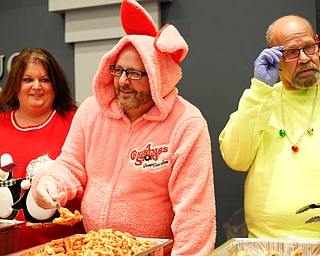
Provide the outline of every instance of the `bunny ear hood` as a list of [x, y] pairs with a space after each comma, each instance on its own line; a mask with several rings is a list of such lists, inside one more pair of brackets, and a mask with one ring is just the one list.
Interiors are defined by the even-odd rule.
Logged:
[[124, 30], [127, 35], [131, 35], [135, 34], [140, 35], [147, 35], [155, 37], [157, 34], [156, 26], [155, 25], [150, 14], [145, 11], [136, 1], [131, 0], [123, 0], [123, 3], [122, 3], [120, 12], [121, 22]]
[[122, 115], [122, 109], [118, 106], [113, 86], [113, 77], [109, 72], [109, 66], [116, 64], [118, 56], [123, 48], [128, 44], [132, 44], [138, 52], [141, 58], [147, 72], [152, 96], [156, 106], [144, 116], [150, 120], [162, 120], [166, 118], [172, 107], [177, 94], [176, 86], [182, 76], [182, 72], [179, 64], [186, 57], [188, 50], [188, 45], [175, 27], [172, 25], [167, 24], [158, 31], [151, 17], [142, 6], [134, 0], [123, 0], [120, 13], [122, 25], [126, 35], [107, 53], [103, 56], [93, 82], [93, 91], [99, 105], [113, 117], [118, 118]]

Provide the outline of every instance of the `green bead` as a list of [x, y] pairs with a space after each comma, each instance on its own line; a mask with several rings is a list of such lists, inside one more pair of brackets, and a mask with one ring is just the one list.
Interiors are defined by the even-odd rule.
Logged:
[[279, 130], [279, 134], [281, 137], [285, 137], [286, 135], [286, 133], [284, 129], [280, 129], [282, 130]]

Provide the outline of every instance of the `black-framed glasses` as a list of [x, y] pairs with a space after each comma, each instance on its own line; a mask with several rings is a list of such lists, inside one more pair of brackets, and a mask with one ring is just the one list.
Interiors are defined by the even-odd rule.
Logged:
[[126, 69], [118, 67], [114, 65], [110, 65], [109, 70], [111, 75], [119, 77], [125, 72], [128, 79], [133, 80], [141, 80], [143, 76], [147, 76], [147, 72], [131, 69]]
[[283, 52], [283, 57], [285, 60], [289, 60], [293, 59], [298, 58], [302, 49], [304, 53], [309, 56], [310, 55], [312, 55], [318, 52], [319, 52], [319, 43], [315, 43], [306, 46], [302, 48], [292, 49], [285, 50], [281, 50], [282, 54]]

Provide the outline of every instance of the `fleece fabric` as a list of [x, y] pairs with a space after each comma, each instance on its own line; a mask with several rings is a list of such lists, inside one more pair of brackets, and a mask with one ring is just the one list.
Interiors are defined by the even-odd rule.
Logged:
[[317, 100], [311, 125], [314, 130], [312, 135], [304, 134], [299, 145], [299, 151], [294, 153], [291, 149], [292, 145], [287, 137], [281, 137], [279, 133], [280, 129], [285, 129], [293, 142], [297, 142], [302, 133], [307, 127], [311, 114], [316, 93], [316, 87], [303, 91], [283, 91], [283, 108], [285, 125], [283, 126], [280, 95], [283, 87], [282, 81], [271, 87], [253, 78], [251, 87], [245, 91], [240, 101], [238, 110], [232, 114], [225, 128], [220, 135], [220, 148], [224, 159], [231, 168], [238, 171], [248, 172], [246, 177], [244, 195], [245, 217], [250, 237], [289, 238], [320, 239], [320, 223], [305, 224], [306, 220], [318, 214], [319, 210], [310, 210], [300, 214], [296, 214], [297, 210], [304, 206], [314, 203], [318, 203], [320, 199], [319, 145], [320, 137], [320, 117], [319, 99]]
[[[216, 217], [211, 144], [207, 123], [198, 108], [179, 96], [176, 86], [183, 75], [179, 64], [188, 51], [187, 45], [177, 30], [171, 25], [167, 25], [157, 32], [149, 16], [137, 2], [132, 0], [124, 0], [121, 9], [122, 23], [127, 34], [115, 46], [112, 50], [103, 56], [93, 82], [94, 95], [83, 102], [77, 112], [61, 154], [52, 167], [41, 172], [34, 180], [35, 186], [42, 175], [50, 175], [66, 184], [68, 189], [67, 200], [73, 199], [77, 195], [82, 197], [81, 212], [84, 216], [83, 221], [86, 231], [107, 228], [129, 232], [135, 236], [154, 238], [169, 238], [174, 240], [171, 255], [206, 255], [213, 250], [216, 236]], [[132, 44], [137, 50], [148, 74], [150, 88], [155, 106], [132, 124], [118, 103], [113, 88], [113, 76], [109, 74], [109, 66], [114, 65], [120, 52], [128, 44]], [[136, 22], [128, 22], [133, 18]]]

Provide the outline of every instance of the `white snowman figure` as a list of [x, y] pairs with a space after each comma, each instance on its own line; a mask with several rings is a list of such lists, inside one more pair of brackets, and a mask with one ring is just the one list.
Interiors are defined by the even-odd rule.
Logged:
[[14, 219], [19, 212], [13, 209], [12, 208], [12, 204], [20, 198], [20, 190], [21, 192], [20, 184], [14, 178], [12, 173], [15, 169], [19, 167], [18, 165], [14, 163], [12, 158], [10, 154], [5, 153], [0, 156], [0, 219]]

